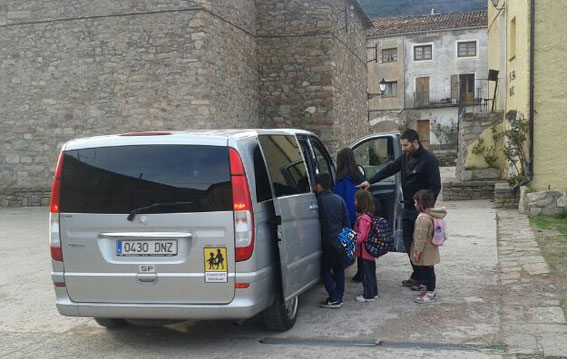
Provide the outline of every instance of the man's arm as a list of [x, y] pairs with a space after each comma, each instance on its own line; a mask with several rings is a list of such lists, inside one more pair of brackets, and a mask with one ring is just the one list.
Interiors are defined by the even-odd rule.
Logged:
[[428, 180], [430, 188], [434, 195], [436, 201], [441, 189], [441, 182], [439, 166], [437, 159], [431, 154], [430, 164], [427, 166], [428, 170]]
[[368, 182], [371, 184], [376, 183], [395, 174], [401, 170], [402, 159], [404, 155], [401, 155], [369, 179]]

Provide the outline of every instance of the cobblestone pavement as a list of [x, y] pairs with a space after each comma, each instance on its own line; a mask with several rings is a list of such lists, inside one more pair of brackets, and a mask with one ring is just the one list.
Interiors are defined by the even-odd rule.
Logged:
[[498, 232], [498, 250], [500, 294], [500, 322], [501, 338], [508, 347], [508, 352], [512, 354], [525, 355], [529, 357], [567, 357], [567, 323], [559, 302], [555, 293], [556, 289], [548, 278], [549, 269], [537, 246], [536, 240], [528, 219], [525, 215], [519, 214], [517, 210], [497, 210]]

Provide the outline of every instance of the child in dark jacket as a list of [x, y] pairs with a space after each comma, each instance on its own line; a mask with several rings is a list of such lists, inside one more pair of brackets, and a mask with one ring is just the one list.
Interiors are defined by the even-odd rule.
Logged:
[[[337, 155], [337, 180], [334, 187], [333, 192], [342, 197], [346, 204], [349, 218], [352, 225], [356, 222], [355, 195], [358, 189], [357, 187], [361, 182], [365, 181], [365, 177], [360, 171], [355, 159], [354, 154], [351, 148], [342, 148]], [[362, 279], [361, 271], [361, 262], [357, 260], [357, 272], [352, 280], [359, 283]]]
[[336, 238], [344, 227], [350, 227], [350, 223], [345, 202], [341, 197], [332, 193], [330, 189], [332, 188], [332, 178], [327, 174], [320, 174], [316, 176], [316, 190], [319, 209], [319, 216], [321, 227], [321, 236], [323, 256], [321, 272], [324, 283], [329, 296], [320, 306], [326, 308], [339, 308], [343, 305], [344, 285], [344, 265], [341, 261], [337, 247], [339, 244]]

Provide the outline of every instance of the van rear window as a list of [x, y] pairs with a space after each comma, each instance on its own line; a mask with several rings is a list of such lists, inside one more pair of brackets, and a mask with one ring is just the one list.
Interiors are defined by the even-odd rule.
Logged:
[[[138, 145], [132, 146], [106, 147], [65, 151], [62, 165], [60, 203], [61, 212], [70, 213], [92, 213], [125, 214], [137, 208], [160, 204], [139, 213], [174, 213], [224, 211], [232, 211], [232, 194], [228, 147], [216, 146], [181, 145]], [[173, 202], [174, 205], [161, 205]]]

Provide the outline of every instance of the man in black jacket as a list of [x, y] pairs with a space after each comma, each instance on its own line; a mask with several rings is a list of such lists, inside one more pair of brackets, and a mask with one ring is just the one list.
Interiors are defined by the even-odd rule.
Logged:
[[[402, 214], [402, 225], [404, 245], [407, 251], [409, 256], [413, 241], [413, 235], [415, 224], [418, 214], [414, 205], [413, 197], [416, 192], [422, 189], [428, 189], [432, 191], [436, 200], [441, 188], [441, 182], [438, 162], [436, 158], [423, 147], [420, 142], [418, 133], [411, 129], [404, 132], [401, 137], [401, 143], [404, 154], [393, 161], [373, 176], [367, 181], [360, 184], [361, 189], [368, 189], [371, 184], [378, 182], [399, 172], [401, 173], [404, 207]], [[416, 288], [419, 286], [418, 279], [418, 274], [415, 267], [409, 259], [412, 266], [413, 271], [409, 279], [402, 281], [402, 285]]]
[[343, 305], [344, 283], [344, 264], [341, 259], [337, 247], [339, 244], [336, 238], [341, 232], [344, 227], [350, 227], [350, 223], [345, 202], [341, 197], [331, 192], [332, 185], [332, 178], [327, 174], [320, 174], [316, 176], [316, 188], [321, 230], [322, 252], [323, 252], [321, 273], [329, 298], [320, 304], [321, 307], [328, 308], [339, 308]]

